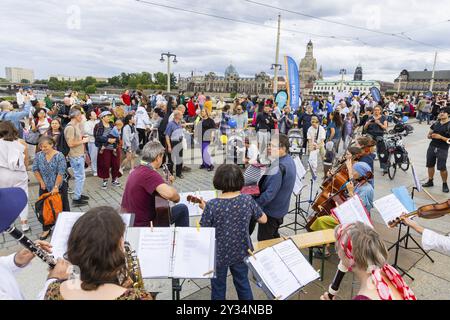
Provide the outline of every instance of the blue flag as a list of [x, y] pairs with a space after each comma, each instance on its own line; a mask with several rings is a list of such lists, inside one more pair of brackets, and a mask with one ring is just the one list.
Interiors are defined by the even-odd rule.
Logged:
[[285, 56], [286, 74], [287, 79], [286, 80], [287, 85], [288, 97], [287, 105], [289, 105], [294, 112], [298, 109], [299, 105], [300, 87], [300, 83], [298, 69], [297, 65], [294, 59], [288, 56]]

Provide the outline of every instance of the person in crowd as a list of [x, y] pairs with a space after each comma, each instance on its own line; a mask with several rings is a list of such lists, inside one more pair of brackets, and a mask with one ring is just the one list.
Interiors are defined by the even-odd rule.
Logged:
[[195, 128], [196, 132], [195, 131], [197, 141], [201, 142], [202, 154], [202, 164], [200, 165], [200, 169], [206, 169], [210, 171], [214, 170], [214, 167], [212, 163], [212, 159], [208, 149], [212, 141], [214, 141], [215, 124], [214, 120], [210, 118], [210, 114], [205, 107], [200, 114], [201, 119], [197, 124]]
[[212, 101], [210, 96], [206, 96], [204, 104], [204, 109], [205, 107], [208, 111], [210, 115], [212, 112], [212, 105], [213, 107]]
[[[167, 183], [173, 182], [173, 176], [169, 177], [170, 182], [165, 182], [157, 171], [162, 165], [165, 152], [165, 149], [159, 141], [151, 141], [146, 144], [142, 151], [142, 158], [141, 165], [135, 168], [128, 177], [123, 194], [121, 205], [121, 211], [125, 213], [131, 212], [135, 213], [135, 218], [134, 227], [149, 227], [151, 221], [154, 221], [156, 216], [155, 203], [155, 197], [157, 194], [164, 199], [177, 203], [180, 201], [180, 197], [176, 189]], [[170, 223], [178, 227], [185, 227], [189, 226], [189, 212], [187, 206], [183, 204], [177, 204], [171, 207]]]
[[[371, 227], [361, 222], [356, 223], [340, 225], [335, 229], [336, 244], [335, 246], [342, 264], [351, 272], [353, 272], [360, 286], [358, 294], [352, 300], [416, 300], [414, 293], [408, 286], [396, 269], [388, 264], [388, 252], [384, 243], [380, 238], [379, 234]], [[327, 292], [321, 296], [320, 300], [330, 300]]]
[[[103, 111], [100, 115], [100, 122], [95, 125], [94, 130], [95, 143], [99, 151], [97, 161], [97, 170], [98, 176], [103, 180], [101, 189], [106, 190], [108, 185], [108, 180], [111, 174], [112, 180], [112, 186], [118, 187], [121, 185], [118, 179], [121, 175], [120, 172], [120, 158], [119, 153], [117, 150], [119, 143], [119, 138], [110, 136], [114, 129], [114, 126], [111, 120], [112, 113], [108, 111]], [[102, 154], [100, 151], [104, 148]]]
[[328, 123], [326, 135], [326, 140], [329, 141], [333, 142], [334, 148], [337, 154], [339, 152], [339, 148], [340, 142], [342, 138], [342, 133], [343, 123], [342, 118], [339, 113], [338, 111], [333, 111], [330, 115], [330, 122]]
[[88, 205], [89, 197], [82, 194], [85, 181], [85, 146], [88, 142], [89, 138], [83, 135], [83, 131], [80, 127], [83, 119], [83, 116], [80, 110], [73, 108], [69, 114], [71, 120], [64, 129], [64, 136], [70, 149], [68, 156], [70, 164], [74, 174], [75, 185], [74, 190], [74, 194], [72, 200], [74, 206]]
[[66, 97], [63, 99], [63, 103], [60, 107], [57, 115], [61, 120], [62, 127], [65, 128], [66, 126], [71, 120], [69, 115], [72, 105], [70, 97]]
[[[144, 289], [132, 287], [127, 271], [126, 256], [124, 241], [125, 225], [119, 214], [111, 207], [104, 206], [91, 209], [79, 218], [75, 223], [69, 235], [65, 256], [68, 261], [79, 268], [80, 273], [78, 277], [69, 281], [56, 281], [50, 284], [45, 294], [44, 300], [153, 300], [152, 295]], [[105, 235], [99, 238], [99, 234]]]
[[383, 174], [387, 173], [387, 154], [385, 144], [383, 139], [383, 135], [384, 135], [388, 125], [386, 117], [382, 113], [382, 107], [378, 105], [374, 107], [374, 112], [373, 116], [369, 117], [367, 121], [364, 126], [366, 133], [372, 137], [377, 143], [377, 151], [381, 169], [383, 169]]
[[54, 140], [55, 144], [55, 150], [62, 152], [61, 147], [61, 139], [63, 136], [63, 132], [60, 119], [56, 118], [51, 121], [50, 127], [45, 134], [45, 135], [50, 137]]
[[192, 120], [196, 118], [197, 114], [196, 113], [196, 108], [197, 110], [194, 100], [194, 96], [191, 96], [187, 104], [188, 120], [188, 122], [192, 122]]
[[225, 300], [226, 294], [227, 273], [230, 269], [239, 300], [253, 300], [253, 296], [248, 278], [248, 268], [244, 261], [248, 254], [248, 250], [253, 251], [252, 242], [250, 238], [249, 229], [251, 218], [261, 224], [260, 227], [267, 222], [267, 217], [250, 195], [242, 195], [240, 191], [244, 185], [244, 178], [242, 172], [238, 166], [233, 164], [222, 164], [217, 170], [213, 179], [214, 188], [221, 191], [221, 195], [217, 198], [206, 202], [202, 201], [200, 208], [204, 209], [200, 223], [202, 227], [212, 227], [216, 229], [216, 277], [211, 280], [211, 300]]
[[94, 110], [89, 113], [89, 120], [84, 123], [84, 135], [88, 137], [89, 141], [88, 142], [88, 148], [89, 154], [91, 161], [91, 166], [93, 174], [93, 176], [97, 176], [98, 175], [97, 170], [97, 158], [99, 150], [98, 149], [95, 144], [94, 128], [99, 122], [97, 115]]
[[404, 224], [413, 229], [418, 233], [422, 235], [422, 239], [421, 240], [423, 249], [427, 251], [432, 250], [439, 252], [446, 255], [450, 256], [450, 237], [448, 234], [447, 236], [439, 234], [429, 229], [424, 228], [420, 224], [415, 221], [405, 217], [401, 217], [401, 220]]
[[[63, 207], [63, 211], [70, 211], [67, 189], [68, 189], [68, 184], [65, 178], [66, 166], [66, 161], [63, 154], [54, 149], [54, 140], [50, 137], [44, 136], [39, 139], [39, 148], [41, 151], [36, 154], [33, 164], [32, 169], [39, 184], [39, 196], [45, 193], [51, 192], [52, 194], [57, 193], [61, 195]], [[40, 236], [40, 240], [44, 240], [49, 236], [52, 226], [48, 225], [43, 227], [43, 231]]]
[[431, 99], [426, 98], [426, 103], [422, 110], [422, 120], [424, 120], [426, 119], [428, 126], [430, 123], [432, 112], [432, 103]]
[[319, 124], [319, 120], [315, 115], [311, 120], [311, 126], [308, 130], [307, 134], [308, 146], [309, 152], [317, 150], [322, 157], [324, 156], [325, 152], [324, 148], [326, 135], [325, 129], [321, 126]]
[[205, 97], [204, 92], [201, 92], [200, 95], [198, 95], [197, 101], [199, 105], [200, 109], [203, 109], [206, 99], [206, 95]]
[[[15, 276], [21, 271], [29, 266], [35, 256], [32, 252], [25, 248], [23, 248], [9, 255], [0, 257], [0, 300], [25, 300], [24, 296], [21, 291]], [[22, 188], [0, 188], [0, 206], [2, 209], [2, 213], [0, 216], [0, 231], [7, 229], [16, 219], [27, 205], [28, 201], [27, 196]], [[47, 284], [58, 279], [62, 280], [68, 278], [67, 270], [68, 264], [62, 259], [59, 258], [55, 268], [49, 270]], [[38, 240], [33, 243], [45, 252], [51, 254], [52, 248], [50, 243]]]
[[421, 186], [426, 187], [430, 187], [434, 186], [433, 177], [434, 179], [435, 168], [436, 164], [441, 176], [443, 184], [442, 186], [442, 190], [445, 194], [449, 192], [447, 181], [448, 175], [446, 164], [448, 156], [448, 152], [450, 141], [450, 118], [449, 120], [450, 107], [441, 108], [437, 121], [431, 126], [428, 135], [428, 139], [431, 139], [427, 152], [426, 159], [426, 166], [428, 170], [428, 181]]
[[314, 115], [312, 106], [308, 105], [307, 105], [305, 110], [307, 111], [303, 112], [298, 115], [298, 128], [302, 128], [303, 136], [303, 148], [306, 149], [307, 145], [307, 134], [308, 130], [311, 126], [311, 120]]
[[174, 113], [173, 121], [169, 122], [165, 131], [165, 137], [166, 141], [167, 151], [169, 155], [169, 170], [172, 175], [173, 173], [173, 168], [175, 164], [175, 168], [176, 176], [181, 179], [184, 178], [182, 173], [182, 169], [183, 165], [182, 160], [183, 155], [182, 142], [184, 136], [183, 129], [181, 125], [182, 115], [179, 110], [175, 110]]
[[373, 108], [371, 107], [366, 107], [364, 111], [364, 113], [360, 118], [359, 127], [363, 128], [361, 130], [361, 131], [364, 135], [366, 132], [365, 126], [368, 121], [373, 115]]
[[417, 109], [418, 113], [417, 116], [419, 120], [419, 124], [421, 124], [424, 119], [425, 116], [423, 112], [424, 109], [427, 104], [427, 99], [423, 96], [425, 95], [421, 94], [419, 96], [419, 100], [417, 104]]
[[124, 122], [124, 126], [122, 130], [123, 148], [126, 157], [123, 161], [121, 165], [121, 172], [123, 175], [123, 171], [127, 164], [129, 163], [131, 171], [135, 166], [136, 152], [139, 148], [139, 140], [137, 131], [135, 125], [135, 116], [130, 114], [125, 117]]
[[247, 129], [248, 125], [248, 115], [246, 110], [245, 112], [242, 106], [243, 105], [238, 105], [235, 109], [235, 113], [232, 117], [236, 122], [236, 128], [238, 131], [242, 131]]
[[328, 141], [325, 145], [325, 150], [326, 150], [323, 163], [324, 169], [324, 178], [326, 178], [328, 174], [333, 165], [333, 162], [335, 158], [336, 154], [333, 141]]
[[257, 115], [256, 120], [256, 130], [258, 139], [259, 149], [260, 156], [266, 154], [266, 150], [270, 142], [270, 138], [271, 136], [272, 130], [275, 130], [276, 117], [271, 111], [272, 106], [267, 100], [265, 106], [264, 104], [263, 112]]
[[279, 123], [279, 132], [286, 135], [288, 134], [290, 129], [293, 127], [294, 123], [294, 116], [291, 112], [290, 106], [286, 106], [283, 108], [283, 112], [280, 118]]
[[[144, 145], [148, 142], [148, 132], [151, 128], [151, 124], [149, 116], [144, 106], [139, 106], [137, 109], [135, 116], [136, 122], [136, 127], [139, 137], [139, 148], [142, 149]], [[162, 103], [161, 101], [160, 106]]]
[[344, 149], [346, 149], [352, 139], [353, 133], [355, 126], [355, 120], [354, 115], [352, 112], [348, 112], [350, 113], [347, 113], [343, 122], [342, 131], [342, 138], [344, 146]]
[[[260, 194], [256, 199], [257, 203], [268, 217], [267, 224], [259, 225], [258, 230], [258, 241], [266, 240], [280, 237], [279, 228], [282, 225], [284, 216], [288, 213], [291, 195], [294, 187], [296, 174], [296, 168], [293, 159], [288, 155], [289, 145], [289, 140], [287, 136], [280, 134], [272, 137], [270, 144], [270, 155], [273, 161], [259, 182]], [[254, 223], [251, 227], [251, 231], [253, 231]]]
[[34, 113], [33, 116], [33, 121], [31, 121], [31, 130], [36, 131], [34, 132], [39, 132], [40, 136], [44, 135], [49, 129], [51, 123], [51, 119], [52, 118], [48, 117], [46, 109], [42, 108], [37, 108]]
[[128, 89], [124, 91], [124, 92], [121, 96], [121, 100], [124, 106], [125, 110], [127, 113], [131, 111], [131, 97]]
[[[28, 160], [27, 144], [23, 140], [19, 138], [19, 132], [11, 121], [0, 121], [0, 150], [3, 150], [0, 153], [0, 188], [17, 187], [23, 189], [26, 195], [28, 196], [28, 176], [27, 172]], [[28, 223], [28, 203], [21, 212], [20, 217], [22, 231], [26, 232], [30, 231], [30, 227]]]
[[14, 112], [13, 105], [8, 101], [4, 101], [0, 102], [0, 111], [1, 109], [0, 117], [0, 121], [10, 121], [15, 127], [19, 133], [19, 137], [23, 138], [23, 128], [20, 122], [29, 116], [32, 106], [30, 101], [30, 97], [27, 95], [25, 95], [24, 100], [25, 105], [23, 110], [21, 111]]

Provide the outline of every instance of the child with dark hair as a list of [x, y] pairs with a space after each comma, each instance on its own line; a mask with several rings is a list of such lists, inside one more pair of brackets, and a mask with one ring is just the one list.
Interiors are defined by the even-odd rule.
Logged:
[[267, 217], [256, 203], [250, 195], [242, 195], [240, 191], [244, 185], [244, 178], [239, 166], [232, 164], [223, 164], [217, 168], [213, 181], [214, 187], [222, 192], [220, 196], [207, 202], [202, 201], [200, 206], [204, 211], [200, 222], [203, 227], [212, 227], [216, 228], [216, 277], [210, 280], [212, 289], [211, 296], [211, 300], [224, 300], [226, 295], [227, 270], [230, 269], [239, 300], [252, 300], [253, 296], [248, 278], [248, 268], [244, 261], [248, 254], [249, 249], [253, 251], [253, 248], [249, 232], [249, 226], [251, 218], [255, 219], [260, 223], [267, 223]]

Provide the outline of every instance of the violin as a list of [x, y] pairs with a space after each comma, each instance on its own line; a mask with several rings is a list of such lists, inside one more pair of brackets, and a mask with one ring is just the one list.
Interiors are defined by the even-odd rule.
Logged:
[[392, 221], [388, 223], [389, 227], [395, 227], [399, 223], [401, 223], [402, 219], [410, 217], [415, 216], [426, 219], [434, 219], [439, 218], [445, 215], [450, 213], [450, 199], [442, 203], [425, 205], [420, 207], [415, 211], [408, 214], [404, 214]]

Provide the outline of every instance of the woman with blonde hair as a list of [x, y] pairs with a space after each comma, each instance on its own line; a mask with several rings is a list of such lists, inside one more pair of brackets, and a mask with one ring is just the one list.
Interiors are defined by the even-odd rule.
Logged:
[[[371, 227], [361, 222], [356, 222], [337, 226], [335, 230], [336, 244], [336, 250], [343, 266], [350, 272], [354, 273], [360, 284], [360, 288], [358, 293], [352, 300], [416, 300], [415, 295], [395, 268], [388, 264], [388, 252], [384, 243], [376, 231]], [[329, 300], [328, 291], [321, 296], [321, 300]]]
[[214, 120], [210, 116], [209, 111], [204, 107], [200, 114], [200, 121], [196, 125], [195, 132], [196, 136], [196, 140], [201, 143], [202, 151], [202, 164], [199, 169], [206, 169], [211, 172], [214, 168], [211, 157], [208, 150], [209, 147], [214, 138], [214, 132], [216, 126]]

